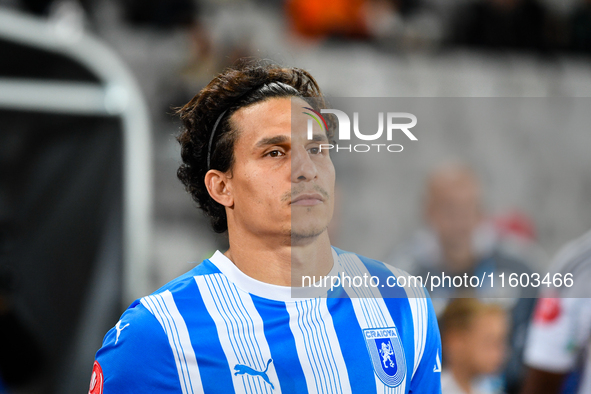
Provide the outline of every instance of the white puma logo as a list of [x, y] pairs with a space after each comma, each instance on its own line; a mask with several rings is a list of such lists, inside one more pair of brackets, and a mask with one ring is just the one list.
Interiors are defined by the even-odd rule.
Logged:
[[120, 327], [121, 323], [121, 319], [120, 321], [119, 320], [115, 327], [117, 331], [116, 340], [115, 344], [117, 344], [118, 340], [122, 330], [130, 325], [129, 323], [122, 327]]
[[441, 372], [441, 363], [440, 358], [438, 353], [437, 352], [436, 358], [436, 362], [434, 366], [433, 372]]

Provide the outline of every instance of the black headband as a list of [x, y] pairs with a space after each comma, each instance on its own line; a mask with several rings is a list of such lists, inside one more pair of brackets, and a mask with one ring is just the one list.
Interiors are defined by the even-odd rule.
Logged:
[[[300, 93], [292, 86], [280, 81], [272, 81], [274, 82], [265, 83], [258, 86], [245, 92], [239, 96], [234, 99], [234, 103], [242, 98], [247, 95], [257, 91], [274, 84], [279, 86], [286, 90], [294, 90], [295, 95]], [[208, 146], [207, 163], [207, 170], [211, 169], [211, 160], [212, 146], [215, 133], [218, 126], [221, 120], [229, 109], [226, 109], [220, 114], [215, 123], [212, 130]]]
[[210, 162], [211, 156], [211, 152], [212, 144], [216, 129], [223, 116], [224, 116], [227, 111], [227, 109], [220, 114], [213, 127], [208, 146], [207, 163], [207, 165], [208, 171], [211, 167]]

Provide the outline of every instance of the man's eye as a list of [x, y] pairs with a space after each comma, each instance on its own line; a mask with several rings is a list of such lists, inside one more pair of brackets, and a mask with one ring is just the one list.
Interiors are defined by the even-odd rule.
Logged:
[[278, 150], [274, 150], [267, 153], [267, 155], [271, 157], [278, 157], [284, 154], [282, 152]]
[[315, 155], [320, 153], [320, 149], [317, 147], [312, 147], [314, 148], [310, 148], [309, 151], [311, 154]]

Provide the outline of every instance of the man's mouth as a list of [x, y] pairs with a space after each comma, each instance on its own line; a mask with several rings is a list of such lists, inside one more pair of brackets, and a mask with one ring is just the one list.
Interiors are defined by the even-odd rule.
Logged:
[[324, 202], [324, 198], [321, 194], [317, 193], [304, 193], [297, 196], [291, 200], [291, 205], [307, 206], [311, 206], [320, 204]]

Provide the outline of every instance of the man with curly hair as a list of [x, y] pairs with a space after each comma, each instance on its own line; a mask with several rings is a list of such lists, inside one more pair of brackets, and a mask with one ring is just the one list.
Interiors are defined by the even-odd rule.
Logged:
[[[321, 147], [332, 139], [332, 130], [315, 123], [308, 134], [308, 112], [320, 113], [325, 104], [315, 79], [304, 70], [254, 62], [242, 62], [217, 76], [179, 112], [185, 126], [179, 138], [183, 162], [177, 174], [189, 193], [210, 219], [214, 231], [228, 234], [229, 250], [215, 255], [150, 295], [134, 302], [107, 334], [94, 364], [90, 393], [357, 393], [440, 393], [440, 338], [431, 303], [423, 288], [394, 288], [388, 292], [369, 286], [336, 285], [311, 295], [316, 286], [303, 286], [303, 277], [319, 278], [352, 276], [385, 278], [403, 273], [382, 263], [332, 247], [326, 230], [333, 214], [335, 171], [327, 149]], [[305, 290], [294, 297], [295, 289]]]

